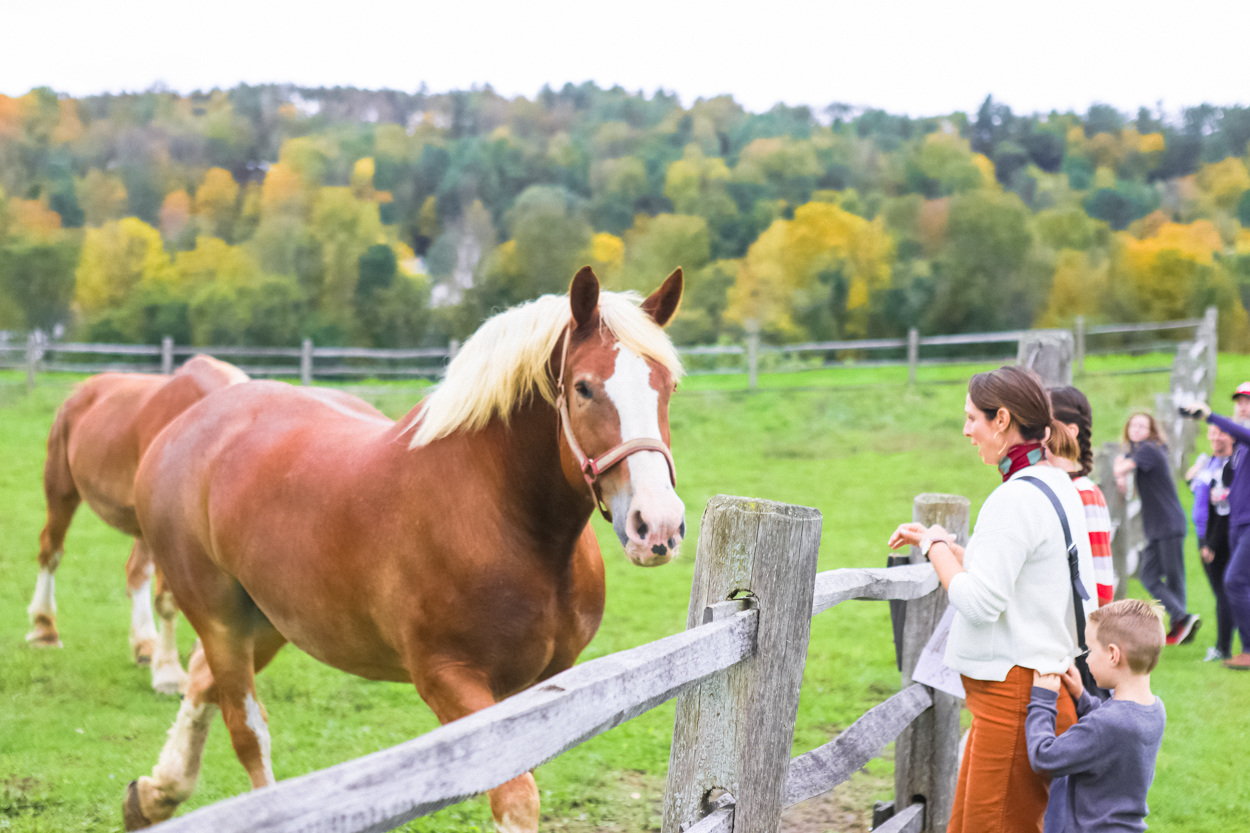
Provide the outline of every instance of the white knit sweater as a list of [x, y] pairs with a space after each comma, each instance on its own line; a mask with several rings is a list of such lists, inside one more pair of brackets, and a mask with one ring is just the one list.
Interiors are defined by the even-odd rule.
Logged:
[[964, 570], [950, 582], [949, 598], [956, 611], [945, 655], [945, 664], [969, 678], [1002, 682], [1013, 665], [1035, 669], [1043, 673], [1060, 673], [1067, 669], [1077, 652], [1073, 595], [1062, 527], [1052, 503], [1034, 484], [1016, 481], [1027, 474], [1045, 482], [1061, 500], [1073, 538], [1078, 547], [1080, 576], [1091, 599], [1084, 604], [1086, 615], [1097, 607], [1096, 587], [1083, 503], [1068, 474], [1049, 466], [1030, 466], [1019, 471], [992, 492], [981, 508], [964, 557]]

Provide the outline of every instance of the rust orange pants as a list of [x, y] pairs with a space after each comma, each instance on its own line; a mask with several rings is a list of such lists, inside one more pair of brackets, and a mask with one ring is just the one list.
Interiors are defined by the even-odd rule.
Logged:
[[[958, 778], [957, 788], [948, 833], [1041, 833], [1049, 792], [1050, 778], [1034, 772], [1029, 764], [1025, 732], [1025, 720], [1033, 682], [1034, 670], [1015, 666], [1002, 682], [975, 680], [963, 676], [967, 705], [973, 718]], [[1072, 698], [1061, 690], [1058, 705], [1057, 733], [1061, 733], [1077, 721]]]

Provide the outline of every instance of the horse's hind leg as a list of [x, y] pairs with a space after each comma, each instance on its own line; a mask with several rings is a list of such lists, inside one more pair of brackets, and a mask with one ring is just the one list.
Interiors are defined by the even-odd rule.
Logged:
[[143, 828], [170, 818], [179, 805], [192, 795], [197, 782], [204, 745], [213, 715], [220, 710], [231, 734], [232, 743], [255, 788], [274, 783], [270, 758], [270, 742], [265, 713], [255, 696], [254, 673], [266, 665], [285, 643], [285, 639], [265, 623], [256, 633], [245, 636], [229, 632], [221, 633], [210, 643], [212, 650], [208, 652], [198, 642], [189, 664], [189, 677], [186, 695], [153, 773], [129, 784], [123, 807], [125, 826], [128, 831]]
[[198, 778], [203, 750], [212, 721], [218, 711], [215, 681], [201, 647], [197, 644], [189, 663], [190, 674], [186, 693], [152, 775], [130, 782], [123, 808], [125, 830], [137, 830], [165, 820], [172, 816], [179, 804], [192, 795]]
[[65, 535], [81, 499], [70, 472], [61, 415], [59, 414], [49, 439], [44, 481], [47, 510], [47, 521], [40, 535], [39, 570], [35, 591], [28, 612], [33, 627], [25, 639], [34, 647], [61, 647], [61, 642], [56, 626], [55, 573], [62, 558]]
[[[428, 667], [413, 675], [419, 693], [443, 724], [493, 705], [496, 701], [485, 676], [455, 662], [431, 668], [431, 663], [418, 661], [416, 665]], [[540, 805], [539, 793], [532, 772], [527, 772], [487, 792], [497, 833], [535, 833], [538, 828]]]
[[139, 665], [149, 665], [156, 651], [157, 635], [151, 600], [154, 568], [150, 551], [141, 539], [135, 539], [126, 567], [127, 591], [132, 603], [130, 635], [130, 643], [134, 660]]
[[176, 640], [175, 628], [178, 610], [173, 594], [166, 584], [163, 575], [157, 570], [155, 577], [155, 603], [156, 611], [160, 618], [159, 646], [152, 662], [152, 686], [157, 692], [165, 694], [179, 694], [187, 684], [187, 676], [181, 667]]

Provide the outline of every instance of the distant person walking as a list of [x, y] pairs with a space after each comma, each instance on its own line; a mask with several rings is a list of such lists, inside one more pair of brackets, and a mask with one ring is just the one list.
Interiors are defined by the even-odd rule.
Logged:
[[1224, 587], [1224, 575], [1231, 556], [1229, 533], [1230, 512], [1229, 487], [1232, 481], [1233, 471], [1230, 461], [1234, 446], [1233, 438], [1212, 423], [1208, 428], [1208, 439], [1212, 448], [1212, 454], [1191, 480], [1194, 497], [1192, 514], [1199, 542], [1200, 554], [1216, 602], [1217, 622], [1217, 638], [1215, 646], [1208, 650], [1205, 661], [1231, 660], [1234, 625], [1231, 611]]
[[[1003, 480], [982, 506], [966, 550], [943, 528], [904, 522], [889, 539], [891, 549], [913, 544], [930, 559], [956, 613], [947, 644], [945, 664], [961, 674], [972, 722], [958, 780], [948, 833], [1037, 833], [1047, 804], [1050, 779], [1030, 767], [1024, 727], [1035, 673], [1063, 674], [1077, 655], [1073, 591], [1062, 519], [1046, 493], [1027, 477], [1044, 484], [1059, 502], [1077, 551], [1082, 595], [1091, 600], [1096, 593], [1084, 505], [1068, 474], [1049, 463], [1042, 443], [1056, 456], [1074, 458], [1080, 454], [1067, 430], [1053, 419], [1050, 402], [1034, 373], [1011, 366], [975, 375], [969, 384], [963, 432], [977, 448], [983, 464], [998, 466]], [[1057, 733], [1076, 722], [1075, 703], [1066, 695], [1057, 701]]]
[[1166, 639], [1168, 645], [1190, 643], [1200, 623], [1198, 615], [1187, 612], [1183, 547], [1187, 528], [1186, 518], [1178, 497], [1163, 441], [1154, 418], [1148, 413], [1136, 413], [1129, 418], [1122, 433], [1127, 452], [1115, 461], [1114, 470], [1118, 479], [1134, 472], [1137, 491], [1141, 499], [1141, 518], [1147, 543], [1142, 551], [1139, 572], [1140, 580], [1150, 594], [1162, 603], [1169, 616], [1171, 626]]

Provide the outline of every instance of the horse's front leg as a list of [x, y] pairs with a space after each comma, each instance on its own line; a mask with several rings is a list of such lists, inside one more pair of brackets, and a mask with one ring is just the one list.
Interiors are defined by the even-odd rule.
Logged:
[[[427, 661], [422, 669], [412, 674], [419, 694], [431, 708], [441, 723], [445, 724], [497, 703], [485, 673], [461, 663], [450, 662], [431, 667]], [[487, 792], [497, 833], [535, 833], [538, 828], [540, 805], [538, 790], [532, 772], [527, 772]]]

